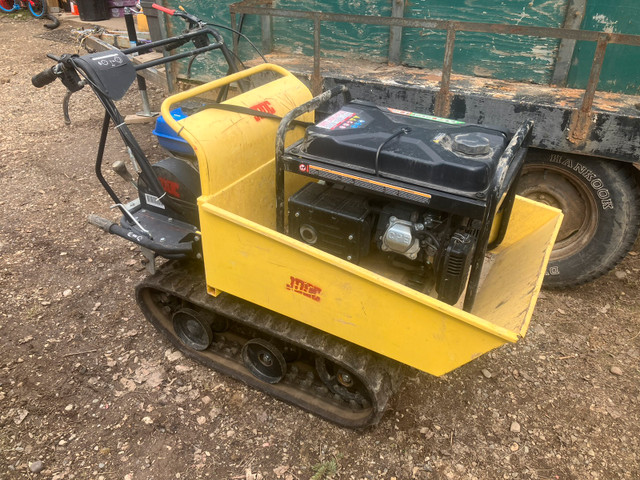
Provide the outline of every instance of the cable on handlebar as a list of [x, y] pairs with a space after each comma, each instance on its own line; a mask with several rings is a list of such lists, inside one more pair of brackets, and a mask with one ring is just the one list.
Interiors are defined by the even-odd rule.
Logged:
[[269, 63], [261, 52], [255, 45], [246, 35], [239, 31], [235, 29], [218, 24], [212, 23], [206, 23], [207, 26], [211, 26], [224, 29], [236, 34], [247, 40], [247, 41], [251, 46], [256, 51], [263, 61], [265, 63]]

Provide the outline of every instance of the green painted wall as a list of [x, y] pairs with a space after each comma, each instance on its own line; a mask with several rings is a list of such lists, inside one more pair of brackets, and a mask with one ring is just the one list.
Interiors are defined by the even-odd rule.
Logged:
[[[229, 6], [236, 0], [166, 0], [163, 4], [171, 8], [176, 8], [180, 5], [188, 12], [197, 16], [203, 21], [230, 27], [230, 19]], [[226, 73], [226, 63], [218, 50], [198, 56], [194, 62], [191, 71], [193, 77], [203, 81], [208, 81]], [[258, 16], [246, 16], [242, 31], [260, 50], [261, 35], [260, 22]], [[257, 56], [254, 49], [243, 39], [240, 43], [238, 57], [243, 60], [253, 58]], [[185, 29], [184, 21], [178, 18], [171, 18], [171, 23], [174, 34], [182, 33]], [[232, 34], [227, 30], [219, 28], [230, 50], [232, 43]], [[181, 62], [180, 69], [182, 75], [186, 75], [188, 60]]]
[[[455, 73], [494, 78], [541, 83], [548, 83], [551, 78], [559, 40], [510, 35], [484, 34], [460, 32], [456, 34], [453, 69]], [[550, 1], [530, 0], [445, 0], [429, 1], [412, 1], [405, 9], [405, 17], [444, 19], [489, 23], [498, 23], [548, 27], [562, 27], [567, 0]], [[405, 29], [402, 42], [403, 63], [431, 68], [441, 68], [446, 36], [445, 32], [414, 29]]]
[[[456, 37], [453, 68], [454, 73], [535, 83], [549, 83], [553, 73], [559, 40], [511, 35], [460, 33]], [[404, 16], [408, 18], [426, 18], [553, 27], [562, 27], [568, 0], [406, 0]], [[383, 61], [388, 57], [389, 27], [323, 22], [321, 47], [324, 57], [354, 57]], [[587, 9], [582, 28], [590, 30], [640, 34], [640, 0], [588, 0]], [[640, 94], [640, 48], [613, 45], [608, 47], [604, 68], [599, 87], [602, 90]], [[441, 68], [444, 52], [445, 32], [405, 27], [402, 39], [401, 58], [402, 64], [433, 69]], [[275, 0], [276, 8], [337, 13], [391, 16], [391, 0]], [[274, 18], [273, 35], [276, 50], [292, 54], [313, 55], [313, 26], [311, 21]], [[233, 0], [168, 0], [169, 5], [174, 7], [180, 4], [197, 15], [224, 25], [230, 26], [229, 6]], [[569, 76], [569, 86], [582, 88], [586, 85], [595, 49], [594, 42], [578, 42]], [[193, 68], [194, 74], [210, 78], [221, 73], [220, 62], [210, 55], [205, 59], [199, 59]], [[256, 16], [246, 16], [242, 30], [259, 48], [261, 39], [259, 20]], [[255, 54], [246, 42], [241, 40], [240, 58], [254, 58]], [[225, 34], [229, 44], [231, 39], [230, 34]]]
[[[592, 0], [587, 2], [587, 9], [582, 25], [582, 29], [589, 30], [628, 34], [640, 34], [640, 0]], [[640, 91], [640, 48], [636, 47], [620, 45], [608, 45], [598, 88], [605, 91], [611, 91], [639, 95]], [[571, 68], [568, 79], [569, 86], [580, 88], [585, 88], [589, 75], [596, 46], [594, 42], [578, 42], [575, 50]]]

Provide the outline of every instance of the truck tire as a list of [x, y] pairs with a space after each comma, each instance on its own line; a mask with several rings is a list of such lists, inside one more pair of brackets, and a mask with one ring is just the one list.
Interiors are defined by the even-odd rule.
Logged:
[[530, 149], [518, 187], [518, 194], [561, 209], [564, 214], [564, 219], [549, 262], [544, 282], [544, 287], [561, 288], [579, 285], [597, 278], [614, 268], [631, 249], [637, 237], [640, 225], [640, 196], [637, 170], [630, 164], [576, 155], [555, 153], [541, 150]]

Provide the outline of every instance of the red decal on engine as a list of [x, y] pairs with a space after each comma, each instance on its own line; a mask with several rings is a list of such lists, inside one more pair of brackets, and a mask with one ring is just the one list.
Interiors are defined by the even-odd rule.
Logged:
[[298, 278], [291, 276], [290, 279], [290, 283], [286, 285], [286, 288], [318, 302], [321, 301], [320, 294], [323, 290], [319, 287], [315, 286]]
[[[251, 109], [271, 114], [275, 114], [276, 111], [270, 103], [270, 102], [266, 100], [262, 102], [250, 107]], [[263, 118], [258, 116], [254, 116], [255, 121], [259, 121]]]
[[160, 177], [158, 177], [159, 182], [160, 180], [161, 185], [166, 192], [170, 195], [177, 198], [181, 198], [179, 190], [179, 183]]

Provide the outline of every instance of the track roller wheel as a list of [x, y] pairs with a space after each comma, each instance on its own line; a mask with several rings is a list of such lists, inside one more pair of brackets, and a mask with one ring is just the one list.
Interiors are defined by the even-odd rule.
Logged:
[[283, 379], [286, 373], [286, 362], [284, 357], [280, 350], [267, 341], [259, 338], [254, 338], [245, 343], [242, 349], [242, 357], [245, 365], [255, 377], [265, 382], [272, 384], [277, 383]]
[[[214, 297], [208, 294], [201, 263], [168, 262], [137, 286], [136, 295], [139, 306], [147, 319], [177, 348], [186, 356], [275, 397], [344, 427], [361, 429], [377, 423], [383, 415], [390, 397], [398, 388], [403, 376], [401, 365], [360, 347], [269, 310], [224, 293]], [[193, 348], [193, 343], [204, 351]]]
[[172, 317], [173, 325], [175, 333], [186, 346], [195, 350], [202, 351], [207, 349], [213, 340], [213, 333], [210, 322], [207, 315], [188, 308], [181, 308], [174, 313]]
[[364, 406], [369, 403], [366, 399], [367, 395], [366, 389], [362, 384], [358, 377], [353, 373], [323, 357], [317, 356], [315, 362], [317, 374], [327, 388], [346, 402], [359, 406]]

